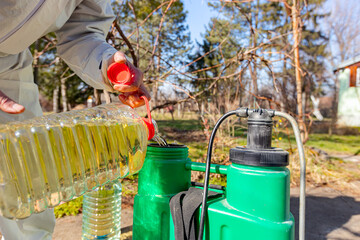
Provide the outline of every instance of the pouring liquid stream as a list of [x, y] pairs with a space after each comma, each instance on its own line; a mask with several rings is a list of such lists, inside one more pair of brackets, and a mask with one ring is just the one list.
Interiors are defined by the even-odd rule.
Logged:
[[168, 145], [167, 141], [157, 133], [157, 134], [154, 135], [153, 140], [155, 141], [161, 146], [167, 147]]
[[157, 121], [152, 120], [152, 124], [154, 125], [155, 133], [154, 137], [151, 139], [157, 142], [160, 146], [168, 147], [169, 146], [166, 140], [162, 137], [160, 135], [157, 123], [155, 122]]

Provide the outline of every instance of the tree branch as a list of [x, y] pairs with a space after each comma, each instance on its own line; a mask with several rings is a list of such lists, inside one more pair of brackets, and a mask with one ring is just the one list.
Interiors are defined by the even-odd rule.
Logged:
[[114, 20], [113, 25], [119, 33], [122, 38], [125, 42], [128, 47], [133, 60], [133, 65], [136, 67], [138, 67], [138, 60], [135, 54], [135, 52], [131, 44], [128, 39], [123, 32], [117, 21], [118, 20]]

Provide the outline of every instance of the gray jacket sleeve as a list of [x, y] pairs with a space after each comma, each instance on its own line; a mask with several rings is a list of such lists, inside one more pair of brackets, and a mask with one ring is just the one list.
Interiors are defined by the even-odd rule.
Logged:
[[105, 68], [107, 64], [100, 64], [106, 62], [117, 50], [107, 43], [106, 44], [105, 38], [114, 19], [114, 15], [111, 6], [110, 1], [106, 0], [83, 0], [76, 8], [67, 22], [56, 33], [58, 41], [58, 54], [79, 77], [88, 84], [97, 89], [104, 89], [110, 91], [114, 91], [110, 84], [108, 83], [105, 70], [100, 68]]

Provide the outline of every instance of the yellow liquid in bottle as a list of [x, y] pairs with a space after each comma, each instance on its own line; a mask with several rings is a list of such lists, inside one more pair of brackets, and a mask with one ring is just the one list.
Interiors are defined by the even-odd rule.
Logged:
[[113, 143], [113, 139], [110, 133], [108, 126], [107, 126], [105, 121], [103, 121], [97, 126], [98, 128], [99, 136], [99, 140], [102, 140], [98, 143], [102, 144], [101, 152], [100, 156], [102, 156], [103, 157], [99, 159], [100, 165], [100, 169], [102, 169], [106, 172], [105, 176], [109, 181], [112, 177], [110, 170], [112, 168], [113, 162], [113, 146], [112, 148]]
[[62, 126], [62, 132], [64, 137], [65, 147], [66, 150], [68, 154], [71, 169], [73, 182], [74, 192], [75, 190], [75, 195], [79, 196], [83, 194], [86, 190], [84, 171], [84, 165], [79, 144], [80, 144], [76, 135], [71, 127], [67, 126]]
[[112, 174], [112, 178], [116, 179], [120, 177], [121, 178], [122, 178], [128, 175], [129, 171], [128, 162], [129, 156], [129, 152], [126, 143], [124, 133], [124, 128], [123, 124], [115, 122], [116, 121], [110, 121], [106, 126], [108, 131], [108, 135], [110, 140], [110, 144], [112, 151], [112, 157], [113, 161], [110, 167], [111, 172]]
[[141, 122], [137, 121], [138, 122], [133, 122], [129, 124], [126, 124], [124, 128], [124, 133], [126, 140], [128, 144], [129, 156], [129, 170], [130, 174], [134, 174], [138, 172], [141, 168], [146, 154], [146, 145], [141, 143], [146, 143], [146, 137], [144, 133], [147, 131], [145, 126]]
[[60, 192], [59, 173], [61, 176], [61, 169], [57, 170], [57, 168], [54, 157], [52, 147], [51, 149], [50, 139], [48, 133], [45, 126], [36, 126], [31, 128], [33, 138], [36, 149], [36, 153], [40, 162], [41, 170], [42, 175], [43, 173], [46, 188], [45, 189], [46, 196], [47, 200], [47, 205], [50, 207], [54, 207], [59, 204], [61, 200]]
[[34, 207], [34, 212], [40, 212], [44, 211], [47, 207], [47, 203], [45, 199], [45, 194], [46, 188], [45, 184], [44, 177], [41, 170], [40, 162], [34, 148], [33, 149], [34, 145], [32, 141], [30, 136], [30, 132], [25, 129], [29, 129], [25, 126], [16, 130], [14, 134], [16, 141], [17, 148], [19, 149], [21, 162], [24, 164], [25, 174], [25, 178], [28, 182], [30, 189], [30, 197], [33, 201]]
[[24, 175], [25, 175], [23, 170], [19, 164], [18, 157], [12, 144], [9, 139], [8, 135], [0, 132], [0, 159], [0, 186], [1, 184], [0, 193], [1, 196], [7, 196], [0, 200], [0, 208], [1, 212], [5, 217], [10, 218], [23, 218], [29, 216], [31, 211], [30, 209], [29, 196], [28, 194], [29, 190]]
[[76, 133], [79, 141], [79, 145], [81, 152], [82, 158], [84, 161], [85, 175], [87, 188], [88, 190], [96, 188], [98, 185], [97, 173], [98, 169], [97, 168], [96, 169], [94, 152], [95, 148], [93, 145], [93, 141], [92, 141], [90, 132], [88, 126], [87, 126], [83, 124], [76, 124], [75, 127]]
[[109, 156], [108, 149], [106, 143], [104, 138], [103, 140], [104, 134], [105, 134], [104, 129], [100, 124], [98, 126], [95, 122], [90, 122], [86, 124], [89, 129], [89, 136], [92, 139], [94, 147], [93, 155], [94, 155], [96, 160], [94, 161], [96, 165], [96, 167], [98, 171], [98, 180], [101, 185], [109, 181], [107, 171], [107, 163], [110, 157]]
[[49, 138], [53, 154], [55, 161], [57, 173], [58, 173], [60, 189], [61, 201], [67, 201], [71, 200], [74, 195], [73, 185], [73, 181], [71, 172], [71, 168], [68, 155], [66, 149], [64, 149], [65, 145], [65, 141], [63, 137], [61, 127], [59, 126], [52, 126], [48, 128]]

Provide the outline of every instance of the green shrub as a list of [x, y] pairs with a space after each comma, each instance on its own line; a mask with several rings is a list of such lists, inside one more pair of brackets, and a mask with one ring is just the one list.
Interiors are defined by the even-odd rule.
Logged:
[[83, 197], [82, 196], [73, 200], [62, 204], [56, 207], [55, 207], [54, 211], [55, 215], [56, 218], [60, 218], [64, 216], [74, 215], [72, 216], [74, 216], [82, 212]]

